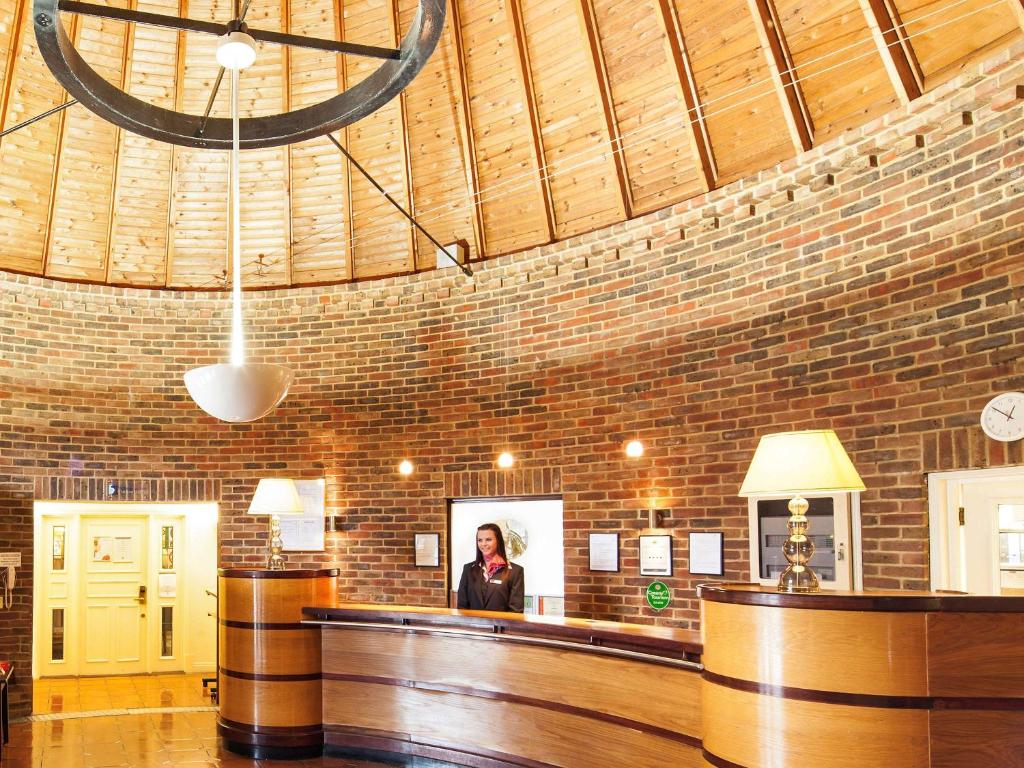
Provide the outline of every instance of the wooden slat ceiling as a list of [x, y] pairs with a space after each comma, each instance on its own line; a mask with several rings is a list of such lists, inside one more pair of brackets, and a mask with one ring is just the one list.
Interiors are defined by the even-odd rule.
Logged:
[[[450, 0], [446, 30], [431, 61], [401, 97], [336, 135], [371, 174], [441, 242], [464, 242], [473, 260], [521, 250], [614, 224], [749, 176], [918, 97], [972, 61], [1020, 38], [1024, 15], [1021, 0]], [[222, 289], [226, 279], [226, 152], [168, 146], [115, 128], [77, 105], [0, 140], [0, 269], [78, 281], [162, 288]], [[243, 152], [241, 168], [244, 282], [250, 288], [341, 282], [434, 268], [436, 249], [351, 168], [325, 137], [286, 147]], [[64, 18], [82, 56], [114, 84], [157, 105], [202, 114], [215, 76], [214, 38], [87, 17]], [[371, 60], [261, 44], [257, 64], [242, 75], [242, 115], [271, 114], [316, 103], [366, 77], [377, 65]], [[395, 46], [412, 22], [418, 0], [253, 0], [248, 20], [255, 26], [384, 46]], [[0, 127], [9, 128], [67, 100], [36, 51], [30, 0], [0, 0]], [[232, 13], [229, 0], [106, 0], [110, 5], [223, 22]], [[213, 114], [227, 116], [227, 87], [223, 87]]]

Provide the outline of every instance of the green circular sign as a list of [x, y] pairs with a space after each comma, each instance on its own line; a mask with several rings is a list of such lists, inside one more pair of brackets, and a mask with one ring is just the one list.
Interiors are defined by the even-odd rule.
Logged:
[[654, 581], [646, 588], [646, 600], [649, 606], [653, 609], [659, 611], [667, 607], [671, 601], [671, 592], [668, 586], [664, 583], [660, 581]]

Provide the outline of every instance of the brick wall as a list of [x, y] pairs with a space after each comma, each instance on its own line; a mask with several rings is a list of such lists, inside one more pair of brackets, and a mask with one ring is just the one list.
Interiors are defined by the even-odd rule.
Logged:
[[[247, 295], [251, 358], [287, 362], [298, 374], [289, 397], [272, 415], [250, 426], [216, 423], [190, 402], [180, 377], [190, 367], [226, 359], [227, 305], [223, 295], [122, 290], [6, 275], [0, 284], [0, 488], [17, 489], [0, 503], [0, 548], [27, 546], [32, 527], [22, 490], [45, 477], [104, 480], [213, 482], [221, 504], [221, 562], [230, 565], [259, 565], [264, 525], [242, 514], [260, 475], [327, 476], [329, 511], [339, 519], [323, 557], [291, 558], [293, 564], [338, 563], [344, 598], [444, 605], [445, 569], [412, 568], [412, 532], [444, 530], [447, 496], [455, 488], [501, 489], [556, 478], [565, 501], [567, 610], [597, 617], [693, 626], [697, 617], [693, 579], [685, 576], [687, 530], [725, 530], [727, 579], [746, 578], [746, 505], [736, 494], [759, 435], [770, 431], [827, 426], [836, 428], [869, 487], [863, 498], [865, 582], [872, 587], [927, 587], [927, 521], [924, 475], [929, 470], [1024, 463], [1021, 445], [987, 442], [976, 423], [982, 405], [997, 391], [1024, 388], [1024, 47], [1019, 45], [900, 111], [763, 174], [608, 230], [478, 265], [474, 281], [447, 273]], [[676, 550], [675, 602], [658, 617], [643, 605], [636, 539], [651, 504], [669, 510]], [[585, 563], [589, 530], [619, 531], [622, 539], [622, 573], [590, 574]], [[19, 610], [0, 618], [0, 652], [25, 654], [30, 578], [20, 580]], [[504, 481], [492, 462], [507, 439], [518, 457], [518, 474]], [[642, 460], [626, 460], [621, 444], [637, 435], [648, 445]], [[394, 468], [406, 456], [416, 462], [416, 474], [403, 479]]]

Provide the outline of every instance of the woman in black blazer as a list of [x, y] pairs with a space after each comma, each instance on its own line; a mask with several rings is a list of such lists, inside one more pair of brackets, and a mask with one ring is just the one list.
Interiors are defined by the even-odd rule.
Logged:
[[465, 609], [522, 613], [524, 609], [524, 571], [522, 567], [508, 562], [502, 532], [496, 524], [488, 523], [478, 527], [476, 540], [477, 546], [476, 560], [464, 566], [458, 590], [457, 608]]

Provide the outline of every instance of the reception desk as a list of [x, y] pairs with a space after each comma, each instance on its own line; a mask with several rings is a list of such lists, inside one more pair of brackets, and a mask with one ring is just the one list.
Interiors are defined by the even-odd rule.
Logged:
[[753, 585], [701, 586], [702, 633], [658, 627], [550, 617], [365, 604], [333, 605], [333, 571], [261, 578], [224, 571], [221, 584], [221, 735], [231, 750], [264, 757], [302, 756], [319, 752], [431, 758], [477, 768], [516, 766], [534, 768], [769, 768], [798, 765], [819, 768], [923, 768], [1024, 767], [1024, 598], [989, 598], [902, 592], [789, 595]]
[[345, 605], [335, 609], [305, 609], [306, 619], [321, 628], [323, 655], [323, 713], [326, 750], [358, 750], [428, 757], [471, 766], [588, 766], [592, 768], [700, 766], [700, 646], [695, 632], [606, 622], [440, 609]]
[[700, 586], [704, 646], [703, 747], [708, 764], [722, 768], [770, 766], [814, 766], [818, 768], [971, 768], [975, 766], [1024, 767], [1024, 599], [902, 592], [783, 594], [756, 586]]

